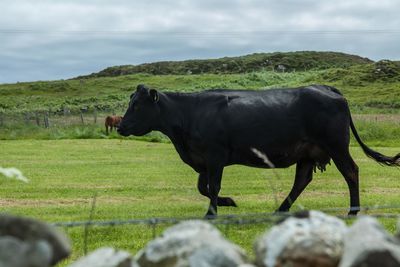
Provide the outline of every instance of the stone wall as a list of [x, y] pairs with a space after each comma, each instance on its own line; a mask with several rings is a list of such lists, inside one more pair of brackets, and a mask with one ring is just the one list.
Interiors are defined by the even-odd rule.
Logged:
[[[196, 220], [182, 222], [165, 230], [162, 235], [149, 242], [146, 246], [135, 255], [111, 248], [101, 248], [74, 262], [68, 267], [237, 267], [370, 267], [375, 266], [385, 267], [400, 266], [400, 242], [397, 236], [389, 235], [375, 218], [361, 215], [349, 228], [341, 219], [316, 211], [305, 211], [288, 218], [269, 229], [254, 242], [255, 259], [250, 259], [240, 247], [230, 242], [211, 224], [206, 221]], [[0, 267], [20, 267], [53, 266], [61, 259], [65, 258], [70, 252], [70, 245], [66, 238], [53, 228], [45, 224], [29, 219], [3, 215], [0, 219]]]

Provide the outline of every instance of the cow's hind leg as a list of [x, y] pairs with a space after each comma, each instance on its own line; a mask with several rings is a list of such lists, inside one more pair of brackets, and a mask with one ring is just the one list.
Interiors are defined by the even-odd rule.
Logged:
[[338, 169], [344, 177], [349, 189], [350, 197], [350, 208], [349, 215], [356, 215], [360, 211], [359, 188], [359, 176], [358, 167], [353, 160], [347, 148], [346, 151], [342, 153], [334, 153], [332, 156], [333, 161]]
[[[202, 195], [207, 197], [210, 198], [208, 188], [208, 179], [206, 174], [202, 173], [200, 173], [198, 178], [198, 182], [197, 186], [199, 191]], [[237, 206], [235, 202], [232, 198], [228, 197], [218, 197], [217, 201], [217, 205], [220, 206], [230, 206], [237, 207]]]
[[212, 219], [216, 217], [217, 213], [218, 195], [221, 188], [221, 184], [223, 169], [223, 167], [221, 167], [216, 164], [211, 164], [207, 166], [208, 188], [208, 190], [210, 202], [208, 210], [205, 216], [208, 219]]
[[310, 182], [311, 182], [313, 173], [313, 164], [315, 164], [311, 161], [299, 161], [296, 166], [296, 170], [295, 179], [291, 190], [289, 194], [280, 206], [277, 211], [279, 212], [283, 212], [288, 211], [294, 202]]

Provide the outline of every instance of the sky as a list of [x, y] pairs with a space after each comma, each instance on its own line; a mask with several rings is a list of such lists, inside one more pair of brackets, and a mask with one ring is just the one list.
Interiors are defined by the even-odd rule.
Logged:
[[259, 52], [314, 51], [336, 51], [359, 55], [374, 60], [387, 59], [400, 61], [400, 0], [394, 0], [241, 0], [154, 0], [150, 1], [116, 0], [0, 0], [0, 35], [0, 83], [11, 83], [27, 81], [67, 79], [99, 71], [110, 66], [147, 63], [157, 61], [214, 58], [243, 55]]

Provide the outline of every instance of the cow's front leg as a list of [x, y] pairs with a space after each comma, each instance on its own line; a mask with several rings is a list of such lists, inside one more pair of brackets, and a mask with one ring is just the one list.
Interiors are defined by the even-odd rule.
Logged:
[[[197, 187], [201, 195], [206, 196], [208, 198], [209, 198], [208, 179], [208, 177], [206, 173], [200, 173], [198, 178], [198, 182]], [[217, 206], [230, 206], [237, 207], [237, 205], [233, 199], [229, 197], [218, 197], [217, 202]]]
[[207, 169], [208, 183], [208, 189], [209, 193], [210, 203], [208, 210], [205, 216], [207, 219], [211, 219], [216, 217], [217, 215], [218, 195], [221, 188], [221, 182], [223, 170], [223, 167], [214, 165], [210, 165]]

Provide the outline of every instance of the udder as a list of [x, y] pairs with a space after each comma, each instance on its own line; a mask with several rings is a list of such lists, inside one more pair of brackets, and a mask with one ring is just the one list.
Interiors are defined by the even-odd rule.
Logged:
[[285, 168], [295, 164], [300, 161], [309, 161], [313, 162], [314, 166], [314, 172], [318, 169], [321, 171], [325, 171], [326, 165], [330, 163], [330, 158], [328, 154], [320, 147], [318, 145], [307, 142], [302, 142], [293, 146], [283, 149], [279, 151], [271, 152], [269, 156], [270, 161], [278, 168]]
[[313, 144], [309, 144], [306, 149], [307, 154], [308, 158], [314, 161], [314, 173], [318, 169], [322, 172], [326, 170], [326, 165], [331, 163], [330, 162], [331, 158], [330, 157], [322, 148], [318, 146]]

